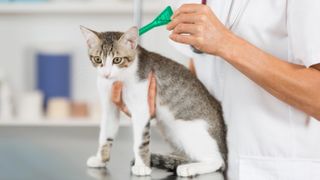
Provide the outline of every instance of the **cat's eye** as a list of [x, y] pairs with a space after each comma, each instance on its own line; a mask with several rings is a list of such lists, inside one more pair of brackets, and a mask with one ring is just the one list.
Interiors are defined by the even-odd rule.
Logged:
[[98, 64], [102, 63], [102, 61], [100, 57], [99, 56], [95, 56], [94, 58], [93, 56], [93, 61]]
[[118, 64], [122, 63], [123, 58], [117, 57], [116, 56], [113, 60], [113, 64]]

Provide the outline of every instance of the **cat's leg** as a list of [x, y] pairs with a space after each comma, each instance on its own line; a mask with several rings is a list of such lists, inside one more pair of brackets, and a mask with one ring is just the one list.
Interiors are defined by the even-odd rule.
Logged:
[[176, 137], [178, 138], [181, 144], [180, 145], [184, 150], [186, 154], [194, 163], [185, 164], [177, 166], [177, 175], [184, 177], [193, 176], [202, 174], [214, 172], [224, 167], [224, 161], [222, 155], [219, 150], [216, 140], [212, 138], [208, 131], [207, 125], [205, 121], [201, 120], [193, 120], [187, 121], [181, 120], [177, 120], [174, 124]]
[[150, 118], [151, 118], [149, 109], [148, 100], [148, 89], [149, 81], [140, 81], [136, 82], [135, 79], [132, 82], [128, 81], [124, 83], [123, 90], [123, 99], [131, 113], [132, 126], [133, 130], [133, 144], [134, 160], [134, 164], [131, 168], [132, 175], [142, 176], [151, 175], [150, 158], [150, 152], [149, 148], [150, 138]]
[[144, 176], [149, 175], [151, 174], [150, 151], [149, 147], [150, 139], [150, 124], [149, 117], [145, 116], [143, 117], [140, 116], [139, 120], [133, 117], [133, 123], [134, 143], [134, 148], [133, 146], [134, 154], [134, 160], [135, 158], [134, 164], [131, 168], [131, 172], [135, 175], [140, 176]]
[[113, 141], [118, 131], [119, 127], [119, 110], [114, 104], [111, 99], [111, 90], [113, 83], [113, 81], [101, 78], [98, 78], [98, 89], [99, 95], [102, 111], [102, 118], [100, 124], [99, 145], [98, 150], [96, 155], [89, 158], [87, 162], [87, 167], [105, 167], [110, 158], [110, 153]]

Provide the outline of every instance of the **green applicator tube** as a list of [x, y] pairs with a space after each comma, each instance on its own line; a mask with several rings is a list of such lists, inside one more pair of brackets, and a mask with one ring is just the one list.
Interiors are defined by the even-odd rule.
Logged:
[[139, 29], [139, 36], [140, 36], [146, 32], [156, 27], [168, 24], [171, 20], [171, 16], [173, 15], [173, 11], [171, 7], [169, 6], [167, 6], [152, 22], [144, 26]]

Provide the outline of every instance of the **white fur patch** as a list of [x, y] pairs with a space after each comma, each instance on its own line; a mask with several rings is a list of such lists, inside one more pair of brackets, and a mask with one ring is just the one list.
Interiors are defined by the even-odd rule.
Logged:
[[87, 167], [96, 168], [101, 168], [106, 167], [106, 162], [103, 162], [101, 158], [96, 156], [90, 156], [92, 157], [88, 158], [87, 163]]
[[136, 165], [132, 166], [131, 170], [132, 174], [136, 175], [137, 176], [145, 176], [150, 175], [152, 170], [150, 169], [152, 168], [145, 166], [141, 165], [139, 166]]
[[177, 175], [183, 177], [187, 177], [194, 176], [202, 174], [211, 173], [217, 171], [221, 166], [221, 162], [215, 161], [217, 162], [205, 163], [207, 162], [194, 163], [186, 164], [178, 166], [177, 171]]

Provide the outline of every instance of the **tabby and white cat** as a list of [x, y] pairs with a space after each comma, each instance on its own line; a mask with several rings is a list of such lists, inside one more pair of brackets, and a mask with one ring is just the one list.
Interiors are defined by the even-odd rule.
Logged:
[[[105, 167], [110, 157], [110, 150], [119, 127], [119, 111], [115, 105], [111, 102], [111, 87], [115, 80], [119, 80], [123, 82], [123, 90], [122, 94], [124, 102], [128, 108], [132, 116], [134, 144], [133, 148], [135, 161], [130, 171], [135, 175], [142, 176], [151, 175], [151, 166], [176, 171], [177, 175], [182, 176], [193, 176], [199, 174], [209, 173], [225, 168], [227, 149], [225, 140], [226, 134], [226, 130], [223, 119], [221, 107], [218, 101], [213, 97], [209, 93], [202, 83], [185, 67], [171, 60], [160, 55], [146, 50], [138, 45], [138, 29], [134, 26], [124, 33], [118, 32], [103, 32], [99, 33], [81, 26], [81, 30], [87, 42], [90, 59], [93, 65], [98, 70], [98, 78], [97, 83], [103, 110], [102, 119], [100, 128], [99, 147], [96, 156], [90, 157], [87, 162], [88, 167]], [[149, 150], [150, 134], [150, 116], [148, 102], [148, 74], [153, 71], [156, 81], [157, 88], [156, 101], [156, 117], [158, 124], [166, 138], [177, 152], [175, 154], [167, 155], [151, 154]]]

